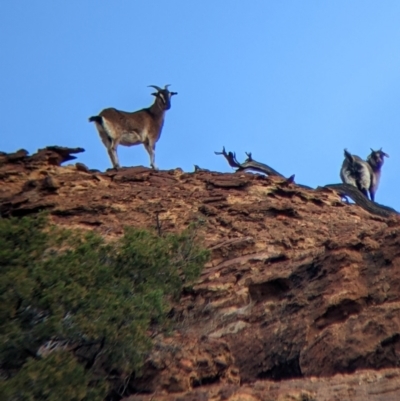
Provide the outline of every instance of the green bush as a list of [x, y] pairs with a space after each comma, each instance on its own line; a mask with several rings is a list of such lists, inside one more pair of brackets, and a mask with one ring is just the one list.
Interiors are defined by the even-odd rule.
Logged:
[[91, 384], [90, 375], [71, 353], [60, 351], [51, 354], [45, 358], [36, 360], [32, 358], [29, 358], [15, 377], [4, 383], [3, 388], [2, 400], [10, 400], [33, 401], [39, 400], [58, 401], [78, 401], [82, 400], [93, 401], [104, 399], [107, 389], [106, 382], [99, 383], [95, 386]]
[[[51, 227], [44, 216], [34, 218], [0, 219], [0, 348], [1, 374], [4, 380], [0, 382], [0, 390], [8, 395], [4, 399], [15, 401], [30, 400], [103, 400], [108, 391], [117, 384], [109, 379], [116, 376], [122, 381], [134, 372], [139, 372], [151, 345], [148, 330], [156, 324], [159, 331], [166, 327], [166, 314], [170, 310], [172, 301], [178, 299], [182, 287], [197, 277], [208, 256], [207, 252], [197, 245], [196, 230], [192, 227], [178, 235], [159, 236], [149, 231], [127, 228], [122, 238], [108, 244], [98, 235]], [[64, 345], [60, 350], [46, 354], [43, 347], [50, 339]]]

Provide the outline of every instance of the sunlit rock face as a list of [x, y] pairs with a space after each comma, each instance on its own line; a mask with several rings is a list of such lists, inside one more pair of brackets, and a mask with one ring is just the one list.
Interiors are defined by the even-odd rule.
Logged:
[[283, 179], [245, 173], [226, 174], [204, 171], [186, 173], [179, 169], [157, 172], [142, 166], [100, 172], [78, 163], [68, 165], [82, 149], [48, 147], [30, 156], [22, 150], [12, 154], [0, 153], [0, 212], [3, 217], [29, 215], [46, 209], [55, 224], [93, 230], [110, 239], [122, 235], [124, 225], [157, 229], [162, 233], [180, 231], [195, 222], [206, 246], [211, 250], [211, 260], [194, 286], [186, 289], [170, 314], [175, 320], [174, 329], [168, 337], [158, 336], [141, 378], [132, 378], [128, 385], [132, 395], [124, 400], [250, 400], [400, 400], [400, 221], [398, 215], [387, 218], [372, 215], [355, 205], [343, 203], [334, 191], [316, 191], [300, 187]]

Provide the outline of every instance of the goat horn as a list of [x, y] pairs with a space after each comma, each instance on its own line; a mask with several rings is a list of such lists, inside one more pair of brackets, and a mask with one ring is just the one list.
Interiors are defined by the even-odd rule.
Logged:
[[167, 84], [167, 86], [166, 84], [164, 89], [167, 89], [170, 85], [171, 87], [171, 84]]
[[152, 87], [156, 89], [157, 91], [161, 91], [163, 90], [159, 87], [155, 85], [148, 85], [148, 87]]

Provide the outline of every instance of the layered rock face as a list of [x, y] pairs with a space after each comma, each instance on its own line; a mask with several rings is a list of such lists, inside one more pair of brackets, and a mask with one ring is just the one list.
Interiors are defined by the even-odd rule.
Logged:
[[197, 221], [206, 246], [211, 250], [211, 259], [195, 286], [182, 294], [180, 302], [171, 313], [178, 322], [175, 331], [168, 337], [158, 336], [141, 378], [129, 383], [132, 395], [124, 400], [304, 400], [400, 400], [400, 219], [397, 214], [387, 218], [372, 215], [355, 205], [343, 203], [334, 191], [306, 189], [282, 179], [244, 173], [224, 174], [213, 172], [184, 173], [180, 169], [156, 172], [143, 167], [123, 168], [118, 171], [98, 172], [79, 163], [66, 166], [60, 164], [74, 158], [72, 154], [83, 150], [49, 147], [31, 156], [24, 151], [0, 155], [0, 212], [3, 217], [26, 215], [47, 209], [56, 224], [93, 230], [111, 238], [121, 235], [124, 225], [159, 229], [165, 232], [181, 230]]

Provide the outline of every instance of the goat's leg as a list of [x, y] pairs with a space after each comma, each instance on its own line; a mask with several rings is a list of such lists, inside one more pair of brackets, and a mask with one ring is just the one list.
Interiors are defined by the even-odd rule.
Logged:
[[367, 189], [360, 180], [356, 180], [356, 185], [358, 189], [362, 192], [365, 197], [369, 200], [369, 194]]
[[155, 144], [150, 143], [146, 142], [148, 143], [144, 143], [145, 148], [149, 155], [150, 159], [150, 164], [151, 166], [154, 170], [158, 170], [158, 168], [155, 163]]
[[363, 193], [367, 199], [369, 199], [368, 192], [368, 190], [364, 188], [362, 188], [361, 191]]
[[339, 195], [341, 196], [341, 200], [343, 200], [348, 204], [350, 204], [349, 200], [347, 196], [343, 194]]
[[119, 163], [117, 153], [116, 151], [117, 145], [113, 139], [111, 135], [109, 135], [102, 125], [97, 124], [98, 131], [101, 139], [103, 143], [106, 148], [114, 169], [120, 168], [119, 167]]
[[108, 147], [107, 150], [112, 163], [114, 169], [118, 169], [120, 166], [119, 167], [119, 162], [117, 153], [116, 148], [115, 146], [110, 146], [112, 147]]
[[369, 193], [370, 193], [370, 197], [371, 201], [375, 202], [374, 201], [375, 197], [375, 192], [370, 190]]

